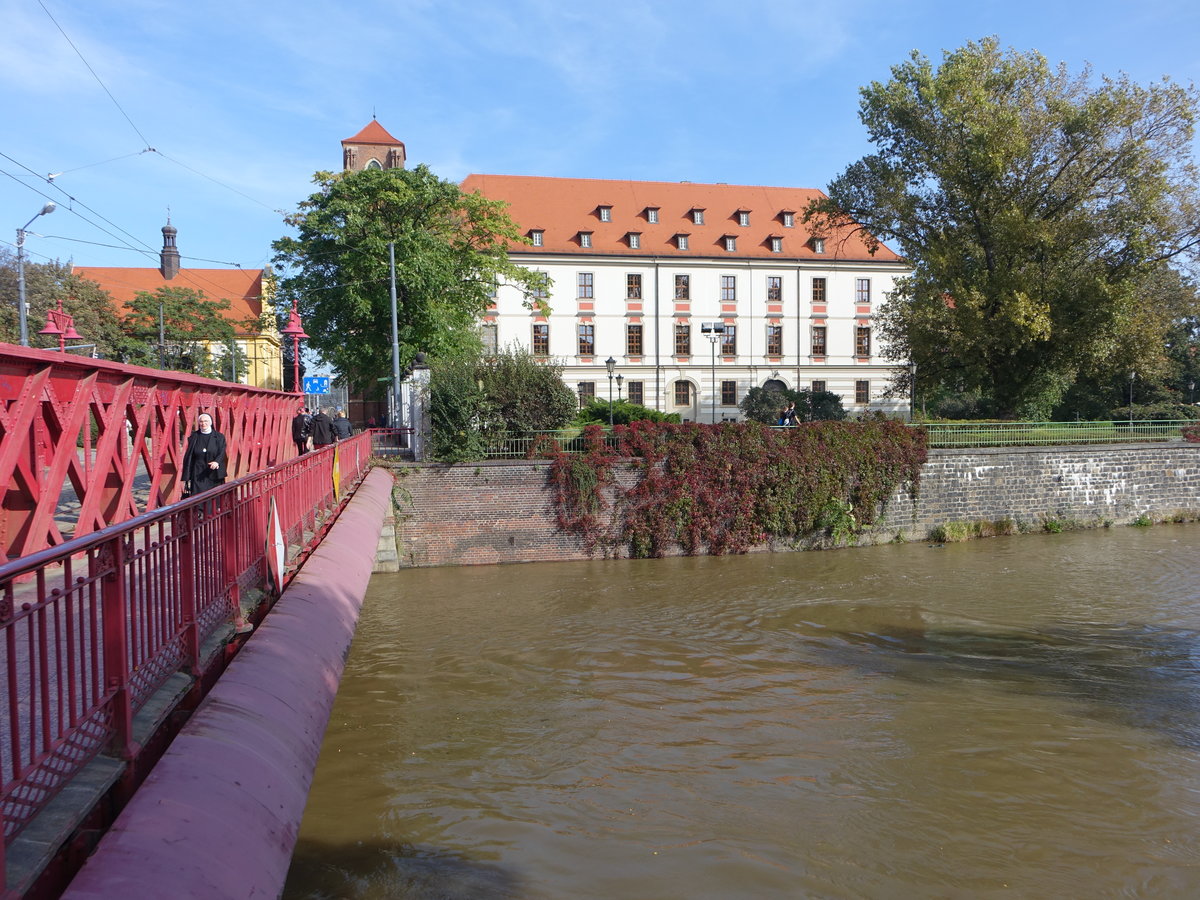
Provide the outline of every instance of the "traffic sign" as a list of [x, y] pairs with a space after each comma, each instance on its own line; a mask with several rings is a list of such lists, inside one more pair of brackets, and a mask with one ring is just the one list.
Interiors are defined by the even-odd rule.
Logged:
[[303, 378], [303, 389], [305, 394], [321, 395], [330, 393], [330, 376], [307, 376]]

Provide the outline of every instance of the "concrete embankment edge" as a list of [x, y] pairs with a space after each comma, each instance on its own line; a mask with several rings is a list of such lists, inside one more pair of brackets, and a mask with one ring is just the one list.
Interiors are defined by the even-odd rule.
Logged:
[[378, 467], [369, 474], [326, 537], [158, 763], [63, 896], [67, 898], [147, 898], [276, 898], [282, 891], [320, 749], [373, 566], [376, 546], [385, 516], [391, 512], [392, 475]]

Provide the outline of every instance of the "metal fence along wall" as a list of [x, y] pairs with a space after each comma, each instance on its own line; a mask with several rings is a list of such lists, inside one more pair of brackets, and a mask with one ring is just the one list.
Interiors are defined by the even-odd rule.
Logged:
[[[163, 506], [179, 498], [182, 487], [180, 473], [186, 439], [201, 412], [212, 413], [216, 429], [226, 436], [229, 448], [229, 476], [234, 479], [290, 459], [296, 453], [290, 438], [290, 421], [301, 404], [296, 395], [49, 351], [0, 343], [0, 484], [6, 485], [0, 508], [0, 559], [22, 557]], [[56, 520], [65, 497], [70, 500], [71, 515]]]
[[371, 434], [364, 433], [166, 508], [137, 517], [0, 566], [0, 701], [4, 734], [0, 735], [0, 817], [4, 832], [3, 848], [83, 766], [102, 751], [129, 760], [140, 752], [133, 735], [133, 717], [162, 685], [178, 671], [199, 675], [202, 642], [239, 615], [242, 590], [266, 583], [269, 511], [274, 500], [289, 562], [296, 563], [318, 542], [346, 498], [344, 490], [360, 482], [371, 465]]

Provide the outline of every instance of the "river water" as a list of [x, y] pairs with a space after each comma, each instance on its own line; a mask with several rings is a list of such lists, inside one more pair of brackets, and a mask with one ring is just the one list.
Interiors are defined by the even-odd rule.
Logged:
[[532, 898], [779, 898], [1197, 897], [1200, 887], [1200, 525], [999, 538], [954, 545], [907, 544], [829, 552], [420, 570], [374, 577], [324, 745], [284, 898]]

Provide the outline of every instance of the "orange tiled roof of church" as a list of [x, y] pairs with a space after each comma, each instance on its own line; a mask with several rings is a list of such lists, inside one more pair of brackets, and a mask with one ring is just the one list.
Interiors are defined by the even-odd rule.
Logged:
[[117, 313], [123, 315], [128, 309], [127, 305], [139, 291], [152, 293], [161, 287], [184, 288], [203, 293], [206, 298], [213, 300], [227, 299], [231, 308], [225, 312], [226, 319], [237, 321], [259, 317], [262, 312], [263, 270], [212, 269], [182, 268], [170, 281], [156, 268], [73, 266], [73, 273], [97, 283], [110, 294], [117, 306]]
[[[802, 214], [810, 201], [825, 195], [816, 189], [681, 182], [658, 182], [472, 174], [463, 181], [462, 189], [509, 203], [508, 213], [526, 236], [534, 229], [542, 232], [542, 247], [513, 246], [514, 252], [676, 257], [739, 257], [897, 261], [901, 258], [886, 246], [880, 246], [872, 256], [858, 231], [849, 227], [824, 236], [824, 253], [817, 253], [812, 234], [802, 222]], [[581, 247], [579, 232], [591, 232], [591, 248]], [[688, 250], [677, 249], [676, 235], [688, 235]], [[726, 251], [725, 237], [736, 237], [736, 251]], [[693, 210], [703, 210], [703, 224], [694, 223]], [[628, 234], [639, 234], [638, 248], [631, 248]], [[647, 209], [657, 209], [658, 223], [649, 221]], [[780, 238], [781, 252], [772, 252], [772, 238]], [[739, 213], [747, 213], [749, 225], [741, 226]], [[603, 221], [600, 207], [608, 207], [609, 221]], [[792, 213], [793, 226], [785, 225], [785, 213]]]
[[374, 119], [352, 137], [344, 139], [341, 143], [380, 145], [396, 145], [403, 146], [403, 143], [391, 135], [377, 120]]

